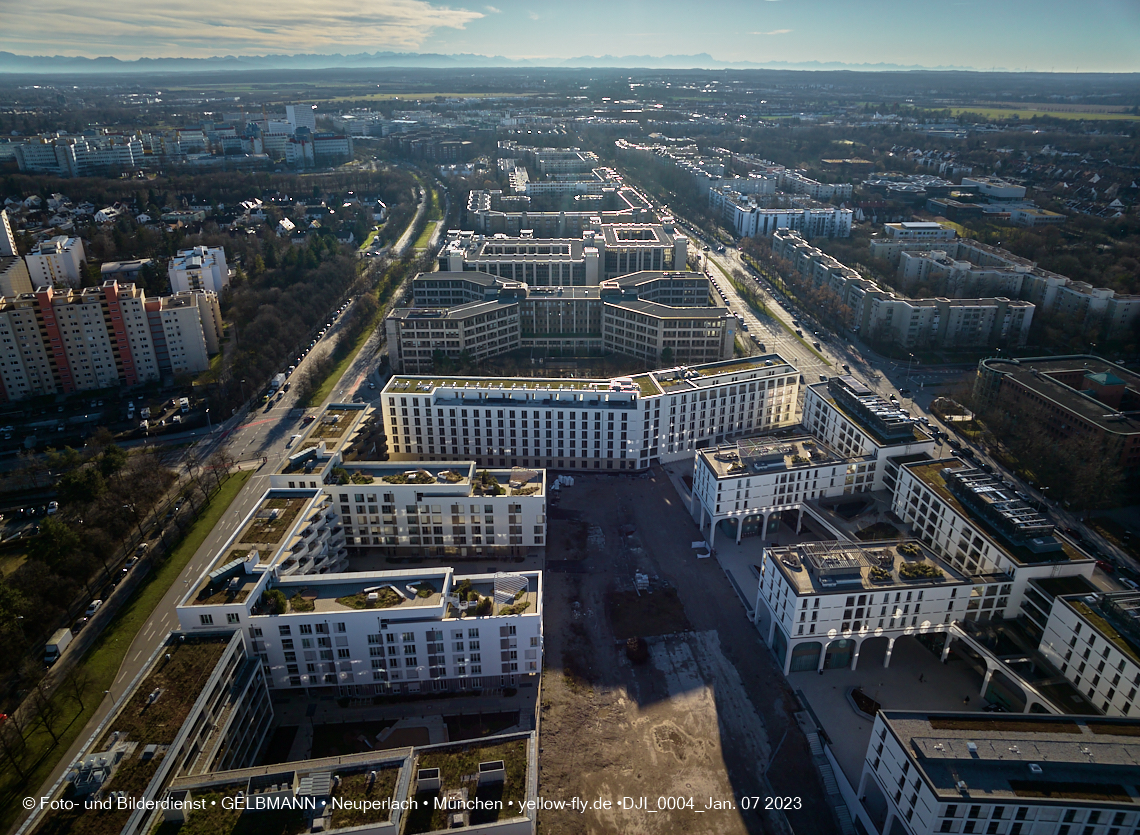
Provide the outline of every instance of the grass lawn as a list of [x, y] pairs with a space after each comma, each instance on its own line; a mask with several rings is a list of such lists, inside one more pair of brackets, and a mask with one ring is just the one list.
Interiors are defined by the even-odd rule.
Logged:
[[413, 249], [425, 249], [429, 243], [430, 239], [438, 224], [438, 221], [428, 221], [423, 231], [415, 241], [413, 245]]
[[1031, 119], [1035, 116], [1072, 120], [1106, 121], [1117, 121], [1124, 120], [1133, 121], [1140, 120], [1140, 116], [1129, 113], [1097, 113], [1057, 110], [1013, 109], [986, 107], [953, 107], [948, 108], [952, 116], [956, 117], [963, 113], [975, 114], [984, 118], [998, 120], [1017, 118], [1023, 120]]
[[[801, 343], [806, 349], [815, 355], [827, 366], [831, 366], [833, 364], [828, 360], [805, 339], [797, 335], [794, 330], [778, 316], [772, 316], [773, 320], [783, 328], [791, 338], [795, 339]], [[735, 284], [730, 276], [719, 263], [709, 258], [710, 263], [713, 263], [730, 283], [735, 287]], [[759, 269], [758, 265], [753, 262], [753, 266]]]
[[[434, 799], [451, 789], [468, 788], [468, 800], [501, 801], [502, 810], [493, 808], [471, 811], [470, 822], [471, 826], [523, 816], [520, 804], [526, 795], [527, 739], [520, 739], [494, 745], [473, 745], [434, 751], [418, 756], [414, 767], [418, 769], [439, 768], [443, 791], [420, 791], [415, 797], [420, 807], [407, 814], [404, 832], [409, 834], [427, 832], [447, 828], [448, 811], [434, 807]], [[478, 787], [472, 777], [477, 775], [479, 763], [497, 760], [504, 761], [505, 779], [503, 784]]]
[[322, 384], [313, 394], [304, 405], [308, 407], [319, 405], [329, 396], [337, 383], [349, 367], [374, 331], [381, 316], [381, 310], [372, 322], [364, 328], [350, 348], [338, 362]]
[[371, 245], [373, 241], [379, 233], [380, 229], [373, 229], [366, 238], [359, 248], [360, 251], [367, 250]]
[[58, 716], [54, 727], [60, 742], [56, 745], [41, 724], [26, 733], [27, 746], [22, 757], [27, 779], [23, 781], [8, 763], [0, 771], [0, 828], [8, 829], [14, 821], [20, 806], [19, 799], [38, 789], [81, 733], [103, 699], [103, 692], [110, 688], [135, 637], [252, 474], [250, 470], [234, 474], [224, 483], [202, 515], [165, 559], [135, 592], [104, 630], [76, 668], [86, 678], [81, 685], [82, 703], [76, 698], [75, 689], [64, 683], [50, 700]]

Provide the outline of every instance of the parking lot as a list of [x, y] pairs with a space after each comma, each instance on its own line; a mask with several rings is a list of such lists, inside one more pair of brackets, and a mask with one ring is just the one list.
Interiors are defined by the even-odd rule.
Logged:
[[[737, 594], [715, 560], [695, 560], [689, 545], [698, 535], [686, 508], [662, 469], [642, 477], [577, 475], [550, 516], [544, 631], [546, 666], [542, 695], [540, 793], [546, 798], [647, 798], [650, 809], [656, 809], [659, 797], [692, 797], [695, 808], [634, 811], [541, 812], [540, 822], [543, 832], [699, 833], [786, 832], [780, 821], [740, 807], [740, 798], [780, 794], [802, 798], [802, 808], [787, 815], [796, 832], [832, 832], [835, 826], [805, 740], [792, 717], [800, 708], [745, 613]], [[637, 665], [627, 656], [625, 637], [644, 637], [648, 658]], [[772, 750], [788, 730], [771, 772], [765, 776]], [[711, 798], [729, 802], [731, 808], [703, 811]], [[646, 588], [638, 588], [634, 577], [645, 574]]]

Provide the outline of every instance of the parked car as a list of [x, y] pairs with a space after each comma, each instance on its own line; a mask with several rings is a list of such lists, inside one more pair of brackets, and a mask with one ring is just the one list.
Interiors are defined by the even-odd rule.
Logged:
[[126, 574], [136, 565], [138, 561], [138, 557], [131, 557], [126, 561], [122, 570], [122, 573]]
[[89, 618], [94, 615], [103, 604], [105, 602], [101, 599], [97, 599], [92, 601], [85, 611], [85, 616]]
[[1095, 564], [1099, 568], [1106, 573], [1115, 573], [1116, 569], [1112, 563], [1106, 560], [1098, 559]]

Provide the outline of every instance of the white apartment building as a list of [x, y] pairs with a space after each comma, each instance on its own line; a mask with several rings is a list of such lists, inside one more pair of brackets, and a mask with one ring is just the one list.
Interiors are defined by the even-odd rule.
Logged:
[[1130, 717], [1140, 713], [1136, 700], [1140, 679], [1140, 593], [1133, 590], [1085, 595], [1069, 595], [1055, 598], [1038, 649], [1090, 702], [1107, 716]]
[[653, 464], [692, 457], [696, 449], [723, 442], [728, 438], [767, 432], [795, 423], [800, 374], [776, 354], [749, 358], [653, 372], [615, 380], [549, 379], [506, 380], [468, 377], [422, 378], [395, 375], [385, 386], [380, 400], [392, 461], [445, 461], [470, 458], [483, 466], [579, 469], [640, 470]]
[[1019, 715], [1016, 729], [1001, 714], [969, 713], [933, 715], [921, 712], [881, 711], [876, 715], [856, 795], [860, 800], [859, 817], [873, 834], [998, 833], [1005, 835], [1134, 835], [1140, 818], [1134, 802], [1124, 789], [1112, 790], [1129, 782], [1140, 752], [1136, 721], [1035, 714]]
[[732, 444], [696, 451], [690, 512], [703, 532], [708, 524], [708, 544], [715, 546], [717, 530], [735, 538], [738, 544], [743, 537], [762, 536], [778, 527], [784, 514], [795, 514], [801, 521], [806, 502], [827, 497], [874, 490], [878, 464], [873, 455], [841, 456], [813, 436], [801, 435], [782, 438], [749, 437]]
[[343, 528], [332, 496], [319, 489], [270, 489], [220, 550], [218, 556], [177, 605], [179, 622], [187, 633], [233, 627], [244, 632], [259, 657], [271, 688], [330, 688], [347, 695], [428, 690], [477, 689], [517, 683], [520, 676], [537, 675], [541, 669], [542, 633], [542, 591], [539, 571], [456, 577], [452, 568], [357, 572], [348, 570]]
[[19, 257], [7, 210], [0, 208], [0, 297], [33, 292], [30, 277], [25, 261]]
[[229, 283], [229, 271], [226, 261], [224, 248], [199, 246], [189, 250], [179, 251], [176, 257], [172, 258], [168, 266], [168, 275], [172, 292], [176, 293], [192, 290], [206, 290], [219, 295]]
[[937, 241], [952, 240], [956, 238], [957, 234], [954, 228], [935, 222], [916, 222], [885, 223], [883, 228], [888, 240], [905, 241]]
[[1016, 618], [1023, 608], [1030, 578], [1092, 576], [1094, 561], [1054, 534], [1054, 528], [1049, 520], [1017, 498], [1002, 482], [953, 458], [932, 461], [917, 461], [901, 464], [891, 510], [914, 529], [915, 535], [942, 559], [969, 576], [1004, 575], [1007, 579], [1000, 588], [972, 601], [963, 619]]
[[857, 466], [854, 479], [845, 482], [843, 493], [888, 489], [896, 490], [901, 463], [925, 459], [935, 451], [935, 439], [906, 411], [880, 397], [854, 377], [844, 375], [808, 386], [805, 392], [804, 407], [801, 421], [804, 427], [827, 448], [837, 451], [843, 457], [867, 462], [863, 477]]
[[35, 288], [43, 286], [68, 287], [79, 287], [82, 279], [81, 266], [85, 259], [83, 244], [81, 238], [64, 236], [56, 236], [36, 245], [30, 253], [25, 257], [31, 282]]
[[806, 208], [765, 208], [751, 195], [742, 194], [729, 187], [715, 186], [709, 190], [710, 207], [715, 211], [719, 210], [724, 219], [739, 237], [771, 236], [779, 230], [791, 230], [809, 238], [822, 236], [831, 237], [849, 237], [853, 219], [853, 210], [836, 207]]
[[822, 183], [797, 172], [784, 169], [779, 175], [779, 187], [786, 192], [798, 194], [804, 194], [818, 200], [826, 200], [834, 198], [843, 199], [851, 199], [853, 192], [853, 185], [849, 183]]
[[756, 622], [766, 627], [765, 639], [786, 675], [791, 672], [856, 668], [867, 641], [882, 641], [883, 666], [888, 667], [895, 642], [905, 636], [947, 633], [951, 622], [962, 617], [975, 584], [918, 543], [891, 541], [865, 543], [843, 542], [809, 542], [791, 546], [765, 549], [754, 609]]
[[[217, 295], [208, 290], [181, 291], [171, 296], [146, 301], [145, 307], [152, 326], [152, 339], [160, 367], [169, 367], [169, 372], [176, 375], [200, 373], [209, 367], [209, 356], [219, 352], [223, 326]], [[157, 330], [157, 325], [161, 325], [161, 339]], [[165, 351], [166, 362], [161, 361]]]

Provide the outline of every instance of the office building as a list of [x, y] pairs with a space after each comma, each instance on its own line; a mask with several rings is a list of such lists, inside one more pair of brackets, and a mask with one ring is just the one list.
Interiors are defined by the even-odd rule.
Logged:
[[884, 223], [883, 228], [888, 240], [899, 241], [935, 241], [952, 240], [956, 238], [957, 234], [954, 228], [935, 222], [899, 222], [897, 223]]
[[438, 257], [440, 270], [452, 272], [477, 271], [533, 286], [597, 286], [602, 280], [640, 271], [670, 271], [686, 269], [688, 239], [674, 227], [671, 218], [660, 224], [594, 224], [578, 238], [540, 239], [524, 233], [513, 239], [500, 234], [490, 238], [469, 232], [450, 231]]
[[312, 132], [316, 133], [316, 112], [313, 106], [305, 104], [306, 105], [286, 105], [286, 120], [294, 133], [300, 128], [306, 128]]
[[0, 396], [8, 402], [34, 396], [144, 383], [169, 375], [200, 373], [209, 367], [209, 355], [219, 351], [223, 324], [216, 296], [203, 290], [147, 299], [141, 289], [109, 280], [97, 288], [58, 291], [47, 285], [33, 292], [0, 299], [0, 338], [6, 349], [0, 357]]
[[482, 466], [609, 470], [641, 470], [653, 464], [690, 458], [697, 449], [724, 442], [728, 438], [767, 432], [795, 423], [800, 373], [776, 354], [771, 355], [657, 371], [614, 380], [548, 379], [505, 380], [471, 377], [421, 378], [395, 375], [385, 386], [381, 398], [390, 457], [395, 461], [444, 461], [470, 458]]
[[936, 833], [1004, 833], [1008, 835], [1132, 835], [1140, 822], [1140, 814], [1128, 789], [1140, 750], [1140, 723], [1127, 720], [1033, 714], [1019, 716], [1015, 727], [1001, 714], [971, 713], [936, 714], [902, 711], [880, 711], [875, 718], [856, 794], [863, 806], [860, 816], [875, 835], [902, 832], [924, 835]]
[[645, 223], [653, 219], [652, 207], [642, 195], [630, 186], [605, 187], [599, 195], [574, 195], [571, 210], [547, 211], [532, 211], [533, 199], [524, 195], [504, 195], [501, 190], [472, 190], [469, 194], [467, 208], [467, 222], [477, 233], [490, 236], [500, 234], [518, 238], [527, 229], [537, 238], [551, 238], [578, 237], [598, 219], [604, 224]]
[[60, 235], [40, 242], [31, 250], [25, 258], [31, 283], [37, 288], [45, 285], [57, 287], [79, 287], [82, 282], [81, 266], [85, 259], [83, 244], [80, 238]]
[[172, 258], [168, 266], [168, 275], [172, 292], [176, 293], [192, 290], [205, 290], [219, 295], [229, 283], [229, 269], [226, 263], [224, 248], [198, 246], [188, 250], [179, 251], [176, 257]]
[[480, 360], [526, 347], [582, 354], [595, 352], [620, 353], [656, 362], [692, 364], [732, 358], [737, 321], [725, 307], [712, 304], [708, 278], [698, 273], [641, 272], [603, 281], [596, 287], [548, 287], [530, 286], [476, 272], [438, 272], [418, 275], [412, 282], [416, 307], [394, 309], [386, 319], [388, 354], [393, 368], [404, 373], [429, 372], [438, 358]]
[[1113, 462], [1132, 475], [1140, 466], [1140, 420], [1136, 416], [1140, 406], [1140, 376], [1122, 366], [1090, 355], [1018, 359], [989, 358], [979, 362], [974, 392], [981, 402], [1009, 413], [1034, 415], [1059, 444], [1079, 439], [1092, 441], [1101, 448], [1104, 460]]

